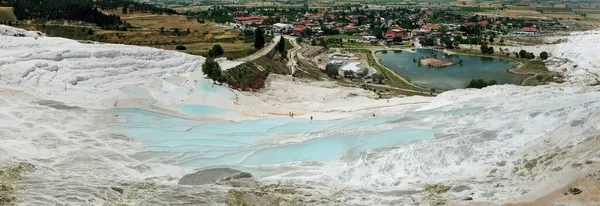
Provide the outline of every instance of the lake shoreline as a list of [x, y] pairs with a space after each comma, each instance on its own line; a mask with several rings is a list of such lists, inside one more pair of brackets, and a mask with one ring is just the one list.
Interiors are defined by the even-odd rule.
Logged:
[[[519, 85], [523, 85], [530, 76], [515, 77], [510, 75], [532, 75], [530, 74], [523, 74], [514, 70], [521, 67], [524, 63], [508, 58], [500, 58], [496, 56], [487, 56], [453, 51], [422, 48], [416, 48], [415, 50], [411, 49], [401, 49], [404, 51], [408, 51], [412, 54], [410, 63], [414, 64], [414, 58], [423, 58], [424, 53], [430, 52], [433, 53], [439, 53], [449, 55], [452, 60], [444, 60], [452, 62], [465, 60], [460, 56], [462, 55], [472, 57], [480, 57], [469, 59], [464, 64], [467, 70], [460, 70], [468, 76], [473, 76], [473, 79], [481, 78], [486, 79], [485, 75], [492, 75], [496, 74], [501, 75], [502, 79], [492, 78], [500, 81], [504, 81], [509, 84]], [[458, 84], [442, 86], [440, 84], [432, 82], [434, 77], [423, 77], [424, 73], [434, 73], [424, 70], [422, 74], [419, 70], [417, 76], [426, 84], [417, 85], [421, 87], [432, 87], [439, 91], [447, 91], [457, 89], [463, 89], [465, 88], [457, 85]], [[385, 52], [382, 50], [376, 50], [372, 52], [372, 54], [380, 65], [400, 75], [411, 72], [415, 73], [414, 69], [408, 68], [397, 68], [400, 70], [412, 70], [407, 72], [397, 71], [383, 64], [382, 65], [383, 60], [380, 55], [386, 55], [390, 52]], [[492, 65], [488, 65], [488, 63], [482, 62], [484, 58], [489, 59], [499, 60], [504, 64], [510, 64], [510, 66], [506, 65], [500, 65], [505, 68], [501, 70], [503, 74], [498, 71], [499, 67], [496, 68]], [[450, 71], [451, 75], [435, 74], [442, 78], [454, 79], [457, 81], [464, 81], [464, 75], [456, 74], [456, 71]], [[488, 68], [489, 72], [478, 71], [473, 68], [477, 66], [478, 63], [482, 67]], [[405, 57], [392, 60], [390, 61], [406, 61]], [[451, 67], [458, 64], [451, 64], [444, 67]], [[400, 65], [411, 65], [408, 63], [404, 62]], [[477, 73], [470, 73], [473, 71], [466, 71], [468, 70], [472, 70]], [[408, 77], [413, 79], [415, 75]], [[447, 88], [435, 88], [437, 87], [449, 87]], [[492, 64], [499, 64], [497, 61]], [[428, 66], [422, 64], [419, 66]]]

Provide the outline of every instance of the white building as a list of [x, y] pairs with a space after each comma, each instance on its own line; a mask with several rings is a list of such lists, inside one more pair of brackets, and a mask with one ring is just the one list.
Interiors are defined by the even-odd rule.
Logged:
[[278, 23], [276, 23], [272, 25], [273, 33], [288, 33], [292, 30], [293, 26], [290, 24]]

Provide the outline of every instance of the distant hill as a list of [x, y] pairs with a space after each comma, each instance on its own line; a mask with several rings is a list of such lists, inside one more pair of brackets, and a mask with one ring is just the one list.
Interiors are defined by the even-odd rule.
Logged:
[[35, 1], [27, 0], [7, 0], [4, 4], [14, 7], [14, 16], [20, 20], [34, 19], [57, 20], [69, 20], [84, 21], [94, 23], [99, 26], [112, 28], [123, 23], [118, 15], [111, 14], [109, 15], [103, 13], [98, 9], [122, 9], [124, 13], [135, 11], [136, 12], [144, 12], [158, 14], [176, 14], [177, 12], [171, 9], [158, 7], [153, 5], [125, 0], [39, 0]]
[[14, 16], [13, 8], [11, 7], [0, 7], [0, 21], [16, 21], [17, 19], [15, 15]]

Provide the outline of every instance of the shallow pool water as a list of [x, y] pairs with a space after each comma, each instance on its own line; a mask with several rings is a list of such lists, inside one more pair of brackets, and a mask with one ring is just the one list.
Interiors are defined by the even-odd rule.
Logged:
[[177, 111], [183, 114], [192, 115], [192, 116], [211, 115], [217, 115], [227, 113], [239, 113], [234, 111], [222, 108], [210, 106], [202, 105], [177, 105], [176, 107]]
[[[413, 52], [409, 51], [393, 52], [376, 52], [376, 56], [380, 59], [381, 64], [408, 78], [412, 82], [418, 85], [426, 87], [447, 90], [461, 88], [465, 88], [472, 79], [496, 80], [500, 84], [519, 84], [527, 75], [518, 75], [507, 72], [507, 70], [512, 68], [516, 65], [512, 62], [494, 58], [465, 55], [448, 55], [440, 51], [423, 49], [417, 49]], [[425, 66], [420, 66], [412, 60], [430, 56], [435, 54], [438, 58], [455, 62], [462, 60], [462, 64], [458, 64], [441, 68], [432, 68]]]
[[[304, 162], [346, 162], [358, 158], [361, 153], [371, 150], [398, 146], [413, 141], [420, 141], [433, 137], [436, 132], [432, 125], [438, 118], [452, 118], [457, 115], [467, 115], [478, 111], [478, 107], [464, 110], [448, 111], [428, 111], [412, 112], [396, 116], [385, 116], [354, 118], [334, 120], [310, 120], [302, 118], [276, 118], [236, 122], [222, 121], [197, 121], [136, 109], [121, 109], [120, 114], [127, 118], [127, 122], [118, 124], [122, 132], [129, 136], [137, 139], [146, 145], [143, 152], [133, 155], [136, 159], [151, 160], [187, 167], [200, 168], [222, 166], [227, 166], [255, 171], [262, 166], [271, 166], [281, 164]], [[255, 175], [276, 174], [276, 171], [264, 172]]]
[[196, 87], [195, 92], [211, 93], [228, 94], [234, 95], [233, 94], [233, 92], [225, 87], [221, 86], [215, 85], [207, 80], [202, 80], [198, 82]]

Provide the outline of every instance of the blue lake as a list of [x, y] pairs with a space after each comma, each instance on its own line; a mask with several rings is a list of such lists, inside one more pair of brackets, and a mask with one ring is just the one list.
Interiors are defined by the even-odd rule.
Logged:
[[[448, 55], [440, 51], [424, 49], [416, 49], [414, 52], [410, 51], [398, 51], [376, 52], [376, 56], [380, 59], [381, 64], [395, 71], [399, 74], [408, 78], [413, 83], [420, 86], [445, 90], [465, 88], [472, 79], [496, 80], [500, 84], [519, 84], [527, 75], [515, 75], [506, 71], [516, 66], [513, 62], [502, 60], [495, 58], [464, 55]], [[420, 66], [412, 60], [430, 56], [434, 54], [440, 59], [449, 60], [455, 62], [462, 60], [462, 64], [458, 64], [441, 68], [432, 68], [425, 66]]]

